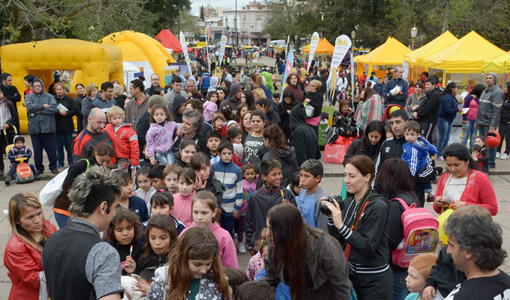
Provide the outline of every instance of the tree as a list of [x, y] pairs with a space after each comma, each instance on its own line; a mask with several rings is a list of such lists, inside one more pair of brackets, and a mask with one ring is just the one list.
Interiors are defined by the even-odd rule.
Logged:
[[180, 11], [189, 12], [191, 9], [191, 4], [190, 0], [148, 0], [144, 7], [146, 12], [148, 12], [158, 16], [156, 20], [151, 24], [157, 33], [162, 29], [166, 29], [170, 28], [180, 21]]
[[203, 22], [205, 19], [204, 8], [202, 5], [200, 8], [200, 20]]

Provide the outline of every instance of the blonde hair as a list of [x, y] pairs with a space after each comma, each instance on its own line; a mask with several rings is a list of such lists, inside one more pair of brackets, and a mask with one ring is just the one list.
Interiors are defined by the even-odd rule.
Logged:
[[109, 119], [115, 116], [122, 116], [122, 118], [125, 118], [125, 114], [123, 109], [118, 106], [113, 106], [108, 110], [107, 115], [108, 119]]
[[313, 86], [317, 89], [315, 90], [320, 90], [322, 86], [322, 82], [318, 80], [313, 80], [308, 84]]
[[411, 260], [409, 266], [414, 268], [419, 271], [425, 281], [426, 281], [429, 276], [431, 272], [431, 268], [436, 264], [436, 262], [438, 255], [432, 254], [433, 253], [428, 253], [426, 254], [422, 254], [417, 256]]
[[[27, 233], [23, 230], [19, 224], [19, 220], [21, 216], [25, 211], [28, 206], [38, 209], [42, 208], [41, 204], [35, 196], [29, 193], [18, 193], [12, 197], [9, 201], [9, 213], [8, 217], [13, 233], [19, 237], [25, 243], [33, 248], [39, 252], [42, 252], [42, 246], [36, 241]], [[42, 227], [41, 231], [42, 241], [45, 242], [49, 236], [53, 233], [47, 226], [43, 213], [42, 218]]]
[[458, 103], [459, 104], [463, 104], [464, 102], [464, 97], [463, 99], [461, 95], [457, 95], [456, 98], [456, 99]]
[[258, 98], [265, 98], [266, 96], [266, 95], [263, 89], [261, 88], [257, 88], [253, 90], [252, 89], [252, 93]]
[[114, 84], [113, 92], [115, 97], [116, 94], [116, 97], [115, 98], [123, 94], [124, 94], [124, 90], [120, 84]]
[[86, 94], [88, 95], [92, 94], [90, 93], [95, 89], [99, 89], [97, 85], [94, 83], [89, 84], [86, 88]]

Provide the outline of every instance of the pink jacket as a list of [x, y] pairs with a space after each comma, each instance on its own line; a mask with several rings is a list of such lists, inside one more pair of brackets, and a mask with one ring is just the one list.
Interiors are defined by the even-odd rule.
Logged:
[[174, 143], [173, 137], [174, 131], [178, 129], [181, 124], [173, 121], [165, 121], [164, 126], [162, 126], [156, 123], [151, 123], [146, 135], [147, 149], [148, 154], [151, 159], [155, 158], [155, 153], [161, 153], [165, 154], [172, 150], [172, 147]]
[[206, 101], [203, 106], [204, 116], [204, 120], [208, 122], [211, 122], [213, 113], [219, 110], [217, 104], [211, 101]]
[[[225, 229], [221, 228], [218, 223], [214, 222], [209, 228], [215, 236], [219, 244], [220, 250], [219, 257], [221, 261], [223, 266], [226, 267], [238, 268], [237, 254], [234, 242], [230, 234]], [[181, 232], [180, 237], [187, 230], [192, 227], [198, 226], [193, 222], [192, 224]]]
[[172, 213], [172, 216], [183, 223], [187, 227], [191, 226], [193, 222], [192, 213], [192, 200], [197, 192], [193, 191], [189, 196], [183, 196], [179, 193], [173, 195], [174, 201], [174, 209]]
[[[460, 201], [466, 202], [467, 205], [478, 205], [489, 210], [494, 217], [498, 212], [498, 204], [494, 189], [488, 177], [482, 172], [475, 170], [470, 170], [467, 180], [466, 186], [461, 196]], [[436, 197], [443, 195], [446, 182], [452, 173], [448, 172], [441, 176], [440, 180], [439, 180], [436, 192]], [[433, 207], [437, 213], [441, 213], [442, 208], [434, 204]]]

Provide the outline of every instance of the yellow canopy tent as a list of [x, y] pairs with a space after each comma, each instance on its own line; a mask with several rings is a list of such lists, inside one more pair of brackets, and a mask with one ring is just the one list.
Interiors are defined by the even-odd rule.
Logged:
[[[323, 54], [332, 55], [334, 51], [334, 46], [327, 41], [328, 40], [324, 38], [319, 40], [315, 53], [315, 55], [319, 55]], [[309, 44], [303, 47], [303, 53], [308, 54], [310, 51], [310, 45], [312, 44]]]
[[359, 63], [368, 65], [368, 70], [367, 74], [370, 73], [374, 65], [401, 65], [404, 60], [404, 55], [405, 55], [411, 52], [411, 50], [400, 42], [394, 38], [388, 37], [386, 42], [369, 53], [363, 56], [357, 56], [353, 61]]
[[421, 59], [421, 65], [431, 68], [440, 69], [448, 73], [475, 73], [482, 72], [482, 64], [483, 60], [493, 58], [505, 54], [505, 51], [494, 45], [478, 34], [474, 31], [471, 32], [449, 46], [441, 50]]
[[447, 31], [441, 35], [425, 45], [405, 55], [404, 56], [404, 61], [410, 64], [417, 65], [419, 66], [421, 62], [421, 59], [439, 51], [449, 46], [459, 40], [449, 31]]
[[502, 55], [489, 59], [483, 61], [482, 68], [485, 71], [491, 71], [499, 73], [510, 73], [510, 52], [509, 52]]

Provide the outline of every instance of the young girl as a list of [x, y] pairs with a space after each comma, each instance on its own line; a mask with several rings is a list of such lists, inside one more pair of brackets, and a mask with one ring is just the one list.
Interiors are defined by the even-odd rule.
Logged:
[[144, 200], [134, 195], [133, 194], [133, 187], [132, 180], [130, 174], [124, 171], [120, 170], [116, 170], [115, 172], [119, 177], [120, 181], [122, 185], [122, 191], [123, 191], [121, 199], [119, 201], [119, 205], [123, 207], [127, 208], [136, 213], [139, 217], [141, 224], [149, 220], [149, 215], [147, 206]]
[[133, 212], [128, 209], [121, 207], [116, 207], [116, 213], [109, 226], [106, 232], [105, 240], [111, 244], [119, 253], [121, 263], [121, 267], [125, 264], [124, 262], [129, 255], [135, 262], [139, 259], [141, 255], [143, 247], [143, 243], [139, 241], [139, 239], [142, 233], [142, 227], [138, 216]]
[[231, 299], [230, 294], [229, 287], [222, 268], [220, 260], [218, 256], [220, 251], [218, 243], [214, 235], [208, 228], [201, 226], [197, 226], [186, 231], [180, 238], [170, 254], [168, 264], [163, 267], [156, 270], [154, 280], [147, 294], [147, 300], [176, 299], [211, 299], [224, 300]]
[[477, 136], [475, 139], [475, 145], [479, 146], [481, 149], [481, 153], [479, 153], [483, 156], [479, 158], [474, 158], [478, 165], [483, 164], [483, 168], [479, 171], [485, 172], [484, 173], [488, 174], [489, 169], [488, 167], [488, 163], [490, 156], [490, 155], [486, 148], [485, 139], [483, 136]]
[[256, 165], [260, 164], [261, 160], [259, 156], [267, 150], [266, 146], [264, 144], [263, 132], [267, 122], [265, 113], [261, 111], [257, 110], [252, 112], [250, 122], [252, 127], [252, 131], [245, 139], [244, 144], [245, 154], [243, 160], [243, 164], [249, 162], [250, 162]]
[[179, 147], [179, 154], [175, 161], [175, 163], [179, 166], [184, 169], [189, 168], [191, 159], [199, 150], [199, 149], [194, 140], [190, 139], [183, 139]]
[[143, 199], [146, 205], [150, 216], [151, 207], [150, 200], [152, 196], [156, 191], [152, 185], [149, 176], [150, 169], [146, 167], [140, 167], [135, 174], [136, 183], [138, 187], [135, 192], [135, 195], [140, 198]]
[[243, 115], [247, 112], [248, 112], [249, 108], [248, 104], [245, 103], [241, 103], [237, 108], [235, 116], [235, 122], [236, 120], [239, 124], [241, 121], [241, 119]]
[[242, 141], [243, 134], [240, 128], [236, 127], [234, 127], [229, 129], [226, 136], [226, 140], [231, 142], [232, 143], [234, 148], [234, 152], [240, 160], [241, 159], [242, 159], [244, 152]]
[[196, 174], [194, 170], [187, 168], [188, 169], [183, 169], [179, 175], [178, 179], [179, 193], [174, 195], [174, 205], [173, 216], [180, 221], [187, 227], [191, 226], [193, 221], [192, 214], [192, 200], [195, 196], [194, 186], [196, 179]]
[[226, 122], [227, 122], [234, 119], [232, 108], [228, 105], [227, 105], [220, 108], [220, 112], [223, 117], [225, 121]]
[[217, 103], [218, 99], [218, 96], [216, 92], [209, 92], [206, 97], [205, 99], [206, 101], [203, 105], [203, 109], [204, 113], [203, 113], [205, 121], [210, 123], [212, 120], [212, 114], [217, 111], [218, 111], [218, 107]]
[[262, 257], [262, 253], [264, 249], [264, 241], [266, 240], [267, 228], [263, 228], [260, 233], [259, 237], [255, 245], [253, 252], [258, 251], [250, 259], [247, 268], [246, 273], [248, 277], [252, 282], [256, 277], [260, 270], [264, 268], [264, 262]]
[[147, 151], [152, 165], [156, 165], [158, 162], [164, 164], [172, 164], [175, 160], [172, 148], [174, 141], [173, 139], [174, 135], [180, 125], [179, 123], [174, 122], [172, 117], [167, 107], [163, 105], [157, 105], [151, 110], [150, 121], [150, 127], [146, 135], [147, 147]]
[[225, 124], [225, 118], [222, 116], [215, 116], [213, 119], [212, 124], [215, 130], [221, 133], [222, 137], [225, 138], [228, 131], [227, 125], [226, 127]]
[[165, 184], [169, 192], [173, 195], [178, 193], [179, 192], [178, 185], [178, 179], [179, 173], [183, 170], [180, 166], [176, 164], [172, 164], [165, 167], [163, 171], [164, 178]]
[[258, 171], [256, 166], [250, 163], [249, 163], [242, 166], [243, 186], [243, 203], [240, 210], [241, 217], [237, 220], [238, 225], [237, 227], [238, 249], [239, 253], [246, 254], [246, 248], [243, 242], [243, 238], [245, 231], [245, 226], [246, 214], [248, 207], [248, 201], [250, 198], [252, 193], [257, 189], [257, 185], [258, 181], [257, 176]]
[[250, 110], [241, 116], [240, 127], [240, 128], [243, 133], [243, 140], [242, 138], [243, 143], [243, 145], [248, 134], [250, 134], [252, 131], [251, 120], [251, 115], [252, 111]]
[[[229, 232], [222, 228], [220, 226], [215, 220], [218, 210], [218, 206], [216, 198], [212, 192], [204, 190], [196, 194], [192, 201], [193, 205], [192, 208], [193, 222], [190, 228], [197, 226], [203, 226], [209, 228], [216, 237], [220, 248], [219, 251], [219, 257], [223, 266], [228, 267], [238, 268], [238, 264], [236, 251], [233, 239], [231, 237]], [[185, 232], [190, 229], [188, 228], [183, 231]]]

